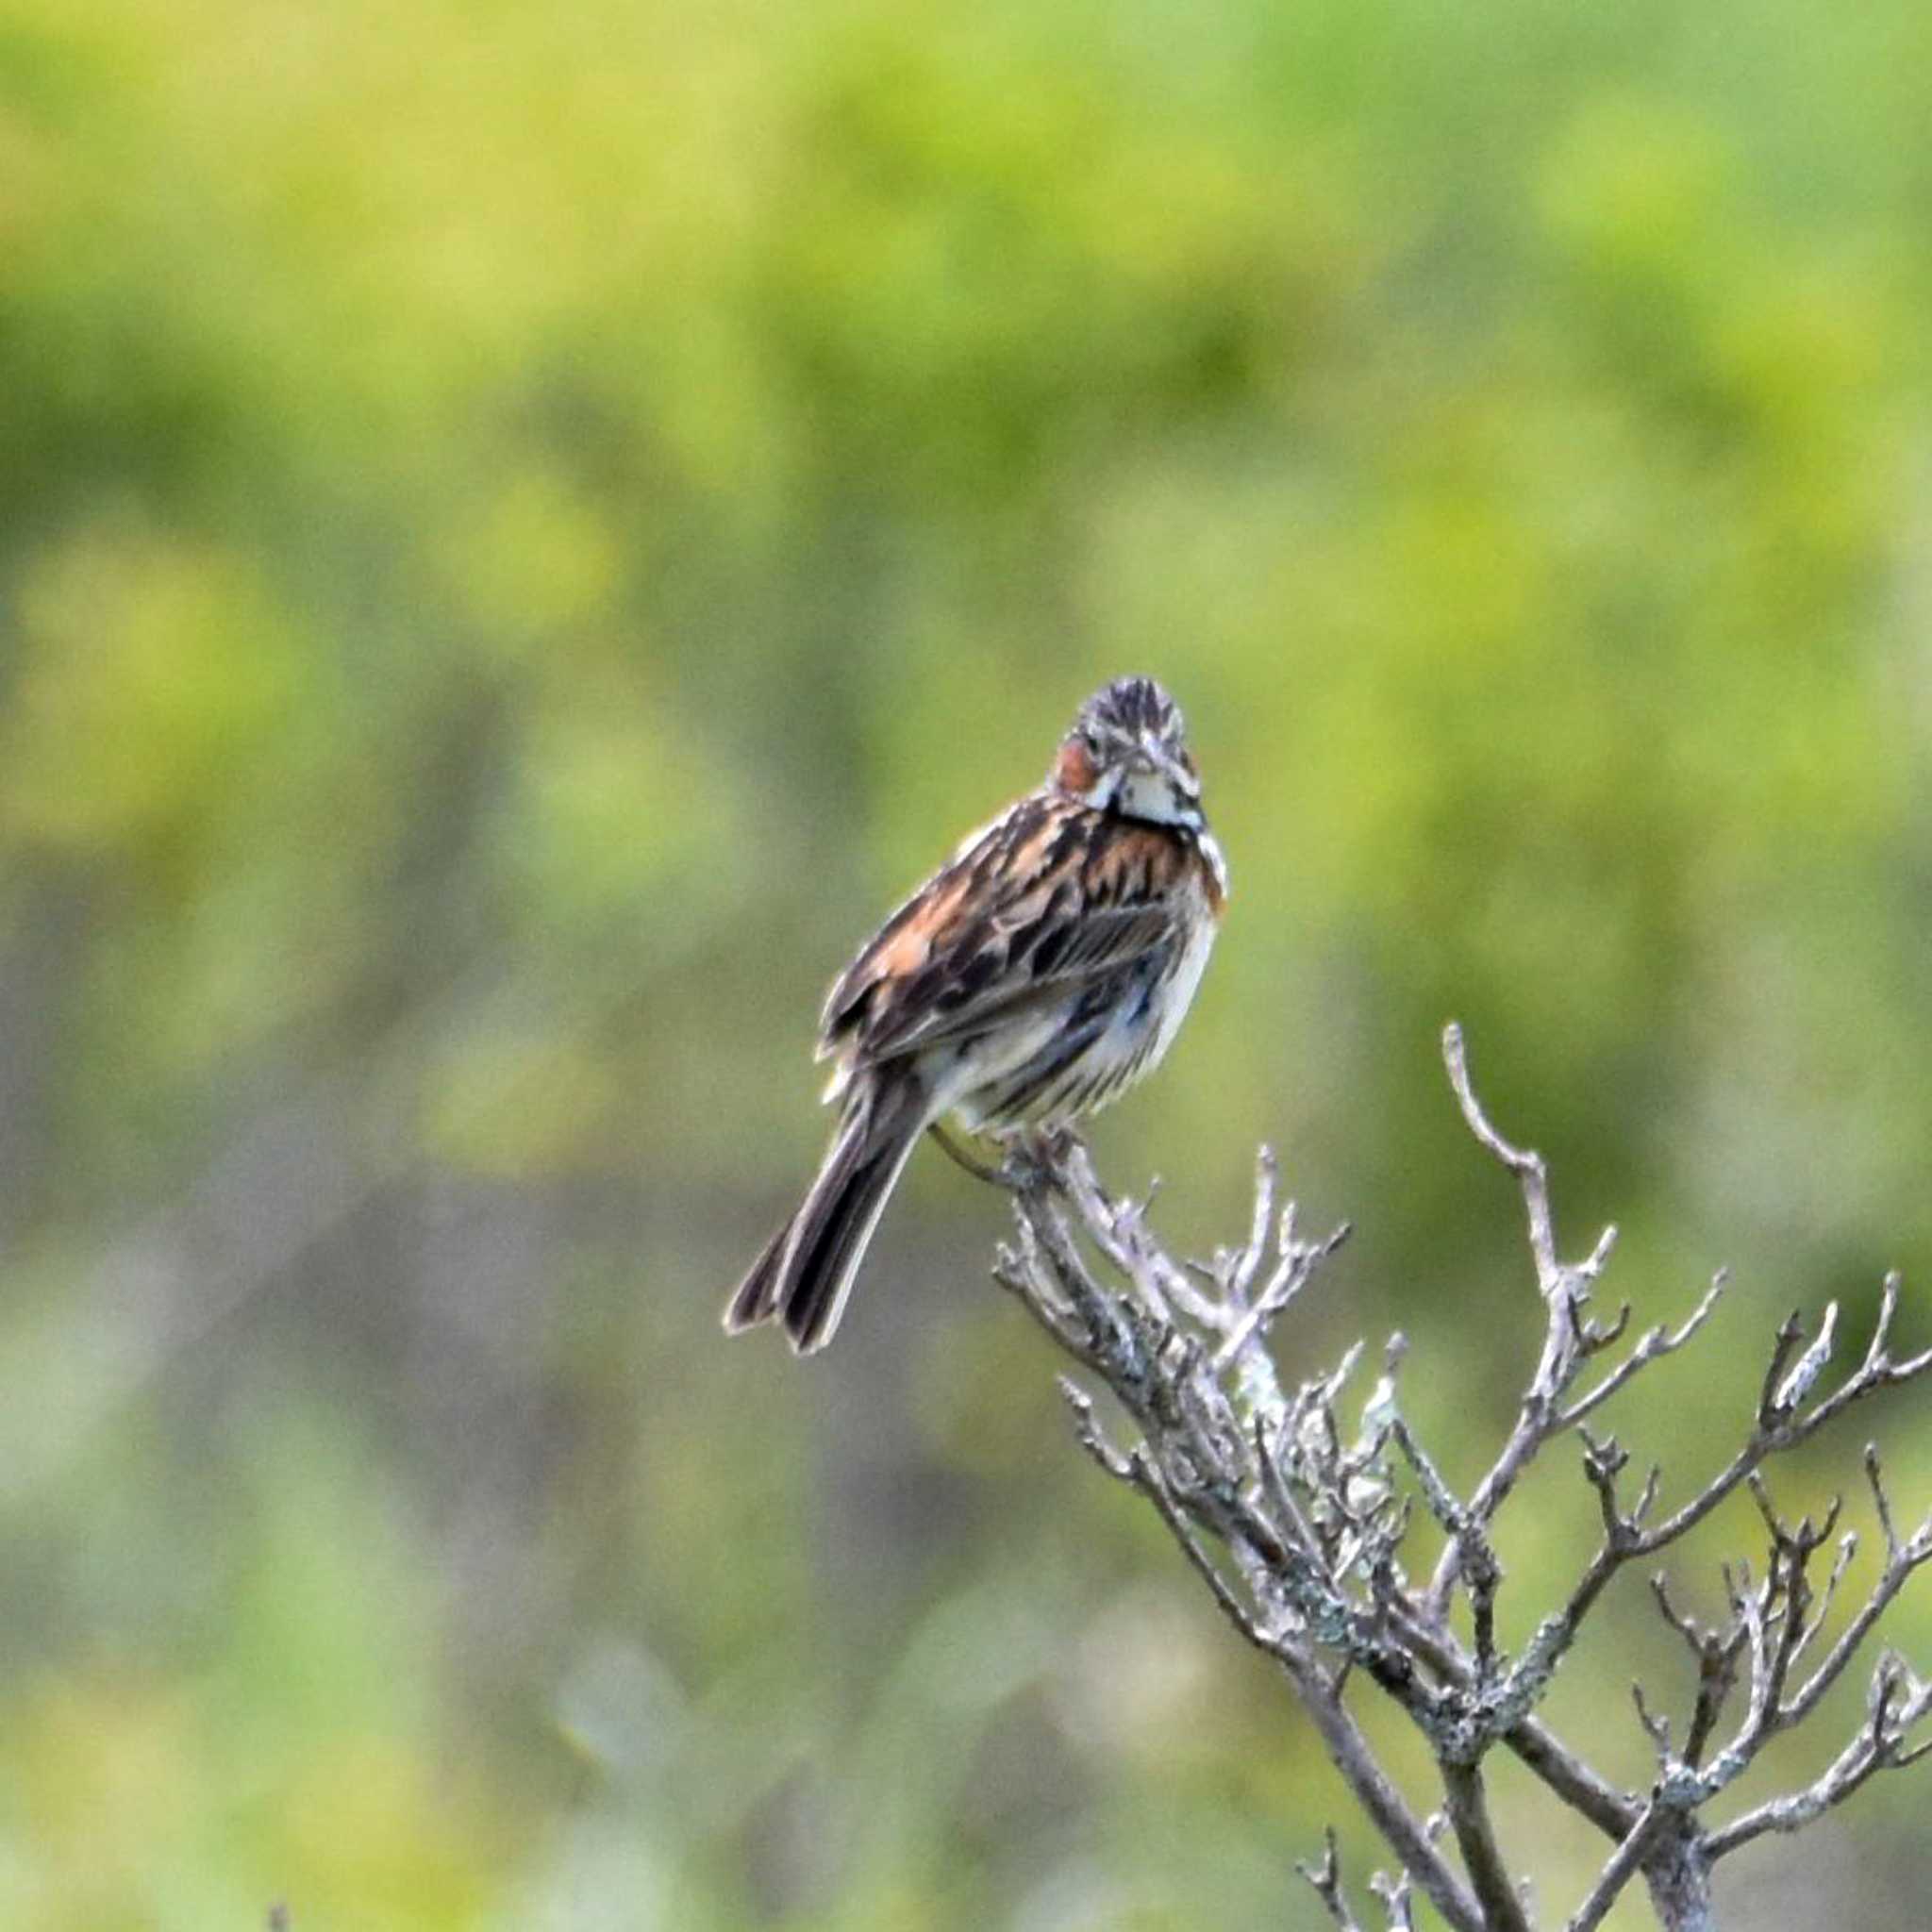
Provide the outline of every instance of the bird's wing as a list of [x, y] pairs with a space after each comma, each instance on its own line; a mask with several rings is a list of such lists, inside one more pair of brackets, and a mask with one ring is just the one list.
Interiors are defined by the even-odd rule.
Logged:
[[1034, 794], [987, 829], [896, 911], [834, 986], [825, 1008], [820, 1053], [871, 1063], [971, 1034], [1037, 1003], [1105, 978], [1180, 942], [1183, 913], [1174, 892], [1189, 855], [1167, 832], [1104, 817], [1075, 804]]

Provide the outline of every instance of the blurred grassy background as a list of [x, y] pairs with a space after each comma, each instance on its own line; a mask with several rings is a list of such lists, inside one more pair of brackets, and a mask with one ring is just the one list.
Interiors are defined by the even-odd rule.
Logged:
[[[1907, 1267], [1906, 1341], [1929, 1340], [1932, 1113], [1932, 658], [1930, 13], [1914, 0], [1561, 8], [1350, 0], [758, 7], [273, 0], [0, 0], [0, 1918], [25, 1932], [253, 1926], [275, 1897], [318, 1928], [1312, 1928], [1293, 1865], [1335, 1816], [1360, 1872], [1371, 1854], [1306, 1728], [1142, 1519], [1070, 1449], [1046, 1349], [983, 1279], [1001, 1206], [939, 1159], [916, 1162], [835, 1353], [807, 1367], [716, 1332], [719, 1300], [808, 1174], [822, 1133], [807, 1051], [821, 986], [894, 895], [1042, 765], [1074, 704], [1107, 675], [1155, 671], [1187, 706], [1236, 888], [1222, 950], [1174, 1061], [1098, 1136], [1117, 1184], [1166, 1173], [1165, 1231], [1202, 1246], [1241, 1225], [1253, 1142], [1273, 1139], [1310, 1215], [1359, 1232], [1291, 1347], [1315, 1359], [1399, 1323], [1416, 1338], [1408, 1391], [1453, 1474], [1473, 1476], [1533, 1346], [1516, 1200], [1456, 1124], [1434, 1039], [1458, 1014], [1498, 1120], [1551, 1155], [1571, 1243], [1624, 1222], [1615, 1286], [1657, 1320], [1728, 1259], [1740, 1284], [1712, 1341], [1626, 1423], [1685, 1481], [1735, 1433], [1776, 1316], [1841, 1294], [1859, 1346], [1883, 1266]], [[1891, 1928], [1921, 1915], [1924, 1777], [1730, 1875], [1736, 1924]], [[1558, 1715], [1641, 1776], [1625, 1680], [1682, 1675], [1632, 1600], [1558, 1691]], [[1588, 1530], [1567, 1466], [1525, 1496], [1510, 1604], [1520, 1634]], [[1503, 1822], [1559, 1917], [1598, 1850], [1502, 1773]], [[1881, 1416], [1903, 1514], [1932, 1505], [1932, 1429], [1909, 1398]], [[1795, 1502], [1855, 1472], [1856, 1424], [1786, 1483]], [[1924, 1603], [1901, 1634], [1932, 1658]]]

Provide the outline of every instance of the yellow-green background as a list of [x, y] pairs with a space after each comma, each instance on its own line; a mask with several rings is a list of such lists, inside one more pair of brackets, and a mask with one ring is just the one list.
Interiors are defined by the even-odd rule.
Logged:
[[[1116, 1181], [1166, 1174], [1162, 1228], [1203, 1247], [1241, 1226], [1253, 1142], [1273, 1139], [1310, 1218], [1359, 1232], [1283, 1345], [1296, 1363], [1405, 1326], [1411, 1408], [1467, 1482], [1534, 1350], [1516, 1199], [1457, 1125], [1434, 1039], [1458, 1014], [1498, 1118], [1552, 1155], [1569, 1243], [1625, 1224], [1613, 1284], [1656, 1320], [1730, 1260], [1738, 1289], [1707, 1343], [1619, 1421], [1683, 1485], [1735, 1438], [1776, 1316], [1839, 1294], [1860, 1346], [1884, 1266], [1906, 1268], [1905, 1339], [1932, 1342], [1932, 14], [1921, 3], [1027, 0], [970, 8], [325, 0], [0, 0], [0, 1921], [24, 1932], [247, 1927], [286, 1898], [298, 1932], [441, 1928], [1263, 1928], [1319, 1923], [1292, 1867], [1333, 1816], [1360, 1875], [1372, 1850], [1285, 1694], [1230, 1639], [1155, 1527], [1071, 1449], [1048, 1349], [984, 1275], [1003, 1206], [938, 1158], [915, 1162], [835, 1352], [807, 1366], [716, 1330], [719, 1299], [808, 1175], [822, 1130], [807, 1053], [820, 987], [894, 895], [1042, 765], [1074, 704], [1108, 675], [1155, 671], [1187, 707], [1236, 889], [1221, 951], [1171, 1066], [1098, 1136]], [[1726, 1874], [1732, 1924], [1891, 1928], [1917, 1922], [1931, 1872], [1924, 1773]], [[1624, 1687], [1683, 1688], [1635, 1590], [1563, 1679], [1556, 1714], [1633, 1781], [1646, 1765]], [[1520, 1507], [1505, 1624], [1520, 1637], [1589, 1529], [1567, 1452]], [[1838, 1433], [1784, 1492], [1815, 1504], [1881, 1433], [1905, 1515], [1932, 1507], [1932, 1418], [1912, 1395]], [[1600, 1848], [1502, 1771], [1502, 1826], [1558, 1923]], [[1741, 1510], [1683, 1572], [1706, 1610]], [[1899, 1635], [1932, 1662], [1925, 1601]]]

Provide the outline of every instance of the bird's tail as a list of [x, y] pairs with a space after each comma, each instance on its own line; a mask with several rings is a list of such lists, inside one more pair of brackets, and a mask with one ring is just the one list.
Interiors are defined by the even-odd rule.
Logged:
[[734, 1294], [723, 1317], [727, 1332], [735, 1333], [771, 1320], [780, 1321], [798, 1354], [812, 1353], [832, 1340], [855, 1277], [891, 1191], [928, 1119], [923, 1095], [909, 1080], [888, 1091], [870, 1087], [849, 1106], [804, 1203], [769, 1242]]

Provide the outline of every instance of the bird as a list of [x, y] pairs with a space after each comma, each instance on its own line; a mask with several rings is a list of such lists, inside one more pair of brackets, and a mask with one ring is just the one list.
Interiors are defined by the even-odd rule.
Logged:
[[824, 1099], [839, 1108], [836, 1128], [805, 1200], [768, 1242], [730, 1299], [723, 1322], [731, 1334], [776, 1322], [801, 1356], [831, 1341], [887, 1201], [919, 1139], [947, 1121], [1009, 1147], [1041, 1144], [1122, 1094], [1161, 1062], [1192, 1002], [1215, 940], [1229, 888], [1225, 861], [1203, 812], [1200, 778], [1178, 705], [1151, 676], [1115, 678], [1082, 705], [1041, 783], [960, 843], [952, 858], [891, 913], [831, 986], [823, 1012], [816, 1058], [835, 1063]]

